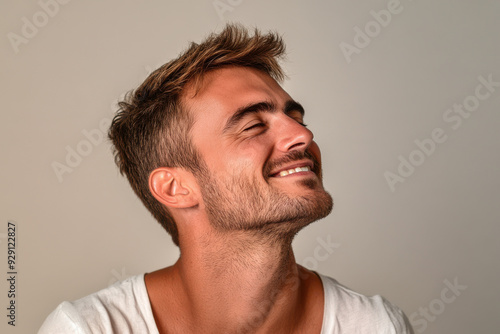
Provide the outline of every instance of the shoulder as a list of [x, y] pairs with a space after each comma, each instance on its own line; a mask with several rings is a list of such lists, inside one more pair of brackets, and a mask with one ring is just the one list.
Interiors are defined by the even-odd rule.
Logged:
[[63, 302], [49, 315], [40, 329], [38, 334], [53, 333], [125, 333], [146, 332], [155, 333], [154, 321], [144, 281], [144, 275], [138, 275], [117, 283], [109, 287], [73, 302]]
[[376, 333], [413, 334], [412, 328], [402, 310], [379, 295], [371, 296], [366, 296], [358, 293], [340, 284], [333, 278], [319, 274], [324, 287], [325, 299], [324, 318], [323, 327], [330, 330], [323, 333]]

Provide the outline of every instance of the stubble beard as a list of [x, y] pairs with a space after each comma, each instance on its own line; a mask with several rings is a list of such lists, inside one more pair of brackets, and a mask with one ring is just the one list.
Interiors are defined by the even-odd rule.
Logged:
[[[329, 193], [324, 190], [320, 178], [322, 173], [318, 170], [315, 171], [318, 177], [291, 181], [292, 182], [299, 182], [304, 189], [304, 195], [293, 197], [269, 185], [257, 184], [255, 180], [241, 174], [225, 178], [224, 182], [212, 176], [207, 168], [202, 168], [198, 177], [204, 202], [209, 220], [216, 231], [223, 233], [234, 231], [244, 231], [277, 241], [291, 240], [304, 227], [317, 220], [325, 217], [332, 211], [333, 201]], [[289, 156], [288, 160], [299, 160], [297, 154]]]

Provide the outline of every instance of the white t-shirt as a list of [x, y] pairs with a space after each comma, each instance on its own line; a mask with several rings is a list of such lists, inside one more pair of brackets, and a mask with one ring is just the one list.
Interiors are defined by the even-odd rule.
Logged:
[[[117, 283], [100, 291], [73, 302], [63, 302], [49, 315], [37, 334], [68, 334], [72, 333], [85, 334], [109, 334], [113, 333], [124, 334], [134, 333], [145, 334], [159, 334], [153, 315], [143, 275], [138, 275]], [[409, 334], [413, 333], [412, 329], [402, 311], [398, 308], [379, 296], [367, 297], [352, 291], [330, 277], [319, 275], [323, 284], [325, 301], [324, 306], [324, 314], [321, 334]]]

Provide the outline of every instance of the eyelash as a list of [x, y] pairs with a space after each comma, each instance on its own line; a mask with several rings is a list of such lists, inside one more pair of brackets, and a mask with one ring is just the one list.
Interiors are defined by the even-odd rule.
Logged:
[[249, 127], [244, 129], [244, 131], [248, 131], [252, 129], [262, 127], [266, 125], [263, 123], [257, 123]]
[[[266, 126], [266, 124], [262, 123], [257, 123], [251, 126], [250, 126], [243, 131], [248, 131], [253, 129], [256, 128], [260, 128], [264, 126]], [[304, 127], [307, 128], [307, 124], [304, 123], [297, 120], [294, 120], [298, 123]]]
[[[244, 131], [248, 131], [255, 128], [259, 128], [265, 126], [265, 124], [263, 123], [257, 123], [245, 129], [244, 130]], [[297, 123], [304, 127], [308, 127], [306, 126], [308, 125], [302, 122], [297, 121]]]

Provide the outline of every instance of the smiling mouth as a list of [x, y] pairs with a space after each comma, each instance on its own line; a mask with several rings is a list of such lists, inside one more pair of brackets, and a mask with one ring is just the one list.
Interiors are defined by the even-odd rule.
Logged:
[[281, 168], [276, 170], [270, 174], [269, 173], [269, 177], [275, 177], [277, 178], [289, 176], [289, 175], [297, 173], [301, 173], [301, 174], [305, 173], [316, 172], [315, 171], [313, 167], [313, 162], [297, 162], [299, 163], [292, 164], [288, 164], [288, 166], [284, 166]]
[[315, 156], [309, 152], [293, 151], [287, 154], [282, 158], [267, 162], [263, 168], [263, 173], [266, 179], [273, 178], [279, 178], [292, 176], [294, 174], [293, 176], [297, 176], [310, 177], [314, 175], [319, 179], [321, 176], [321, 171], [319, 163]]
[[283, 170], [272, 176], [279, 177], [283, 177], [294, 173], [303, 172], [307, 172], [311, 171], [311, 168], [308, 166], [302, 166], [304, 167], [299, 167], [286, 170]]

